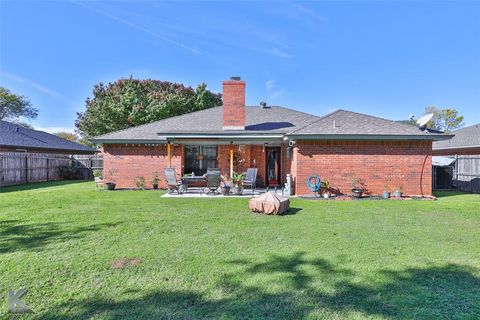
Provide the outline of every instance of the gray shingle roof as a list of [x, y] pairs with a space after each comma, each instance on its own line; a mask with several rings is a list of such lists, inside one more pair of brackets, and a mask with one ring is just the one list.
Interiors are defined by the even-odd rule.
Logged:
[[[319, 117], [283, 107], [275, 106], [264, 109], [258, 106], [246, 106], [246, 126], [244, 131], [223, 131], [222, 126], [222, 107], [216, 107], [170, 118], [139, 126], [118, 131], [96, 137], [92, 140], [98, 142], [132, 141], [145, 142], [159, 140], [162, 134], [227, 134], [256, 135], [273, 134], [301, 136], [330, 135], [343, 136], [347, 135], [396, 136], [400, 137], [407, 136], [411, 137], [415, 136], [427, 139], [436, 139], [445, 138], [445, 134], [430, 133], [422, 131], [415, 126], [344, 110], [338, 110], [323, 117]], [[332, 127], [335, 120], [335, 128]]]
[[434, 142], [433, 147], [434, 150], [455, 148], [480, 146], [480, 124], [469, 126], [452, 132], [455, 136], [450, 140]]
[[77, 152], [89, 152], [93, 153], [97, 150], [71, 141], [66, 140], [45, 132], [22, 127], [16, 124], [0, 120], [0, 146], [19, 148], [36, 148], [57, 150]]
[[[157, 133], [226, 133], [222, 128], [222, 107], [211, 108], [187, 114], [161, 120], [151, 123], [110, 133], [96, 137], [93, 141], [104, 140], [159, 140]], [[319, 117], [283, 107], [273, 106], [265, 109], [257, 106], [247, 106], [246, 111], [246, 125], [245, 130], [239, 131], [228, 131], [229, 133], [256, 134], [276, 133], [283, 134], [287, 133], [304, 126], [320, 118]]]
[[442, 136], [446, 135], [439, 133], [431, 133], [422, 131], [416, 126], [359, 113], [339, 109], [301, 128], [290, 133], [289, 135], [338, 135], [342, 136], [349, 135], [353, 136], [358, 135], [366, 136], [370, 135], [375, 136], [423, 136], [427, 137]]

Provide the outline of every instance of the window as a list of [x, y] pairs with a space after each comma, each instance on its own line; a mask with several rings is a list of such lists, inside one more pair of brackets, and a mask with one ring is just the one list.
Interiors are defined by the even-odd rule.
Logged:
[[185, 174], [193, 173], [196, 175], [202, 175], [206, 173], [208, 168], [217, 168], [217, 146], [200, 146], [196, 145], [194, 146], [190, 145], [185, 147]]

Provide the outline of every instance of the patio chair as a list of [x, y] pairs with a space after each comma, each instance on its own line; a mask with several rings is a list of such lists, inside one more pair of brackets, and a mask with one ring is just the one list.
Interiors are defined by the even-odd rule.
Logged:
[[256, 193], [255, 192], [256, 186], [256, 180], [257, 176], [258, 168], [248, 168], [246, 172], [246, 175], [244, 180], [243, 183], [244, 188], [247, 187], [248, 187], [252, 190], [252, 194]]
[[175, 191], [179, 194], [183, 194], [185, 190], [185, 188], [181, 180], [177, 180], [176, 175], [175, 169], [173, 168], [165, 168], [165, 175], [167, 183], [168, 189], [168, 193], [170, 194], [174, 191]]
[[221, 180], [220, 175], [219, 173], [207, 173], [206, 178], [206, 186], [208, 190], [214, 194], [216, 194], [220, 185]]

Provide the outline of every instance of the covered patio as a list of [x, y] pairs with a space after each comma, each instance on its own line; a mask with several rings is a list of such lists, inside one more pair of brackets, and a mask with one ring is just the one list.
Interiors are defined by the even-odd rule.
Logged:
[[168, 167], [175, 169], [179, 179], [189, 176], [194, 178], [204, 176], [208, 169], [216, 168], [220, 170], [221, 175], [230, 179], [235, 172], [240, 173], [245, 172], [250, 168], [257, 168], [256, 186], [261, 188], [280, 189], [284, 185], [286, 174], [290, 173], [292, 153], [287, 144], [283, 142], [282, 135], [265, 135], [238, 133], [233, 132], [214, 134], [203, 134], [181, 133], [158, 133], [159, 137], [167, 142], [167, 159]]

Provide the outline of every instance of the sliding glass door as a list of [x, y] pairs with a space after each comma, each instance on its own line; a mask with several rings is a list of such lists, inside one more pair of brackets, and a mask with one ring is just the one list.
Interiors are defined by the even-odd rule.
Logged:
[[193, 172], [196, 175], [202, 175], [206, 173], [208, 168], [217, 168], [217, 147], [215, 146], [185, 145], [185, 174], [189, 174]]

